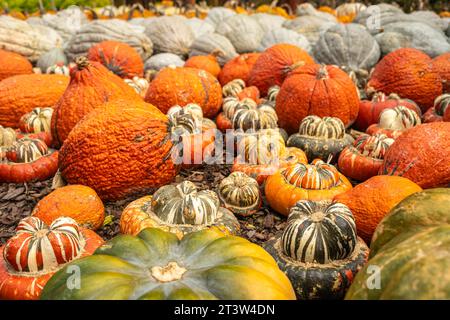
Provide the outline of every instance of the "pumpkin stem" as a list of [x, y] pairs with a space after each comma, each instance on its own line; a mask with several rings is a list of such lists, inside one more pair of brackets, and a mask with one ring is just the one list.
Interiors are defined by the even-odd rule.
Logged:
[[395, 93], [390, 93], [388, 97], [388, 99], [400, 100], [401, 99], [399, 95]]
[[167, 266], [162, 267], [158, 266], [155, 266], [151, 268], [151, 274], [153, 278], [160, 282], [169, 282], [181, 279], [183, 275], [187, 270], [185, 268], [181, 267], [175, 262], [171, 262], [166, 265]]
[[317, 74], [317, 78], [318, 80], [327, 79], [329, 75], [325, 64], [321, 64], [319, 70]]
[[296, 62], [287, 68], [287, 73], [290, 72], [291, 72], [297, 68], [305, 65], [305, 62], [303, 61], [298, 61]]
[[75, 63], [77, 66], [78, 70], [82, 70], [88, 66], [89, 66], [89, 61], [87, 57], [85, 56], [80, 56], [75, 58]]

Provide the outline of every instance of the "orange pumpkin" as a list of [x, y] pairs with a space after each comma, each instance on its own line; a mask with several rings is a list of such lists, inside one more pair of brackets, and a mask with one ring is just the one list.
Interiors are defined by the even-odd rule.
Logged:
[[15, 75], [28, 74], [33, 73], [32, 68], [32, 64], [24, 57], [16, 53], [3, 50], [0, 49], [0, 81], [7, 78]]
[[450, 121], [450, 94], [444, 94], [442, 95], [437, 97], [434, 102], [434, 106], [427, 111], [423, 116], [423, 122], [425, 123], [445, 121]]
[[357, 117], [359, 105], [359, 100], [356, 87], [350, 77], [343, 71], [337, 67], [333, 66], [317, 65], [307, 65], [298, 68], [291, 73], [283, 83], [277, 96], [276, 103], [276, 110], [278, 117], [280, 126], [290, 134], [297, 132], [302, 119], [309, 115], [315, 115], [321, 117], [336, 117], [342, 120], [345, 126], [350, 126]]
[[288, 74], [300, 66], [307, 64], [314, 64], [313, 58], [305, 51], [296, 46], [288, 44], [277, 44], [264, 51], [259, 57], [255, 63], [250, 73], [247, 85], [259, 87], [258, 88], [264, 97], [267, 93], [269, 88], [275, 85], [281, 86], [281, 85]]
[[136, 192], [141, 192], [169, 183], [176, 175], [177, 169], [171, 158], [172, 145], [170, 138], [168, 118], [152, 105], [140, 101], [116, 100], [95, 109], [80, 122], [70, 133], [60, 151], [59, 164], [60, 172], [68, 183], [85, 185], [94, 189], [102, 200], [118, 200]]
[[432, 60], [432, 64], [434, 71], [438, 73], [441, 79], [443, 87], [443, 93], [450, 93], [450, 53], [446, 53], [437, 57]]
[[298, 200], [311, 200], [315, 201], [324, 200], [330, 200], [337, 195], [351, 189], [352, 185], [335, 167], [320, 160], [316, 159], [310, 164], [306, 164], [298, 163], [280, 170], [273, 175], [267, 178], [265, 188], [265, 193], [267, 201], [272, 208], [283, 215], [287, 216], [291, 207], [293, 207]]
[[142, 98], [128, 85], [119, 77], [111, 73], [101, 63], [90, 61], [85, 57], [78, 57], [76, 60], [76, 65], [71, 71], [70, 83], [62, 97], [55, 106], [51, 124], [53, 140], [55, 146], [61, 146], [74, 126], [87, 114], [94, 109], [106, 102], [118, 99], [125, 99], [142, 101]]
[[259, 89], [255, 86], [251, 86], [245, 88], [240, 92], [237, 94], [237, 98], [242, 101], [243, 99], [248, 98], [252, 99], [253, 100], [257, 103], [259, 103], [260, 99], [260, 94]]
[[132, 47], [125, 43], [114, 41], [103, 41], [90, 48], [88, 52], [88, 58], [89, 60], [98, 62], [104, 65], [109, 70], [121, 78], [131, 79], [136, 76], [139, 77], [143, 77], [144, 71], [144, 64], [138, 52]]
[[81, 185], [69, 185], [57, 189], [39, 201], [35, 208], [33, 210], [32, 215], [38, 218], [48, 225], [49, 225], [56, 219], [62, 217], [69, 217], [73, 219], [81, 226], [89, 229], [96, 230], [101, 227], [104, 220], [104, 208], [103, 203], [94, 190], [89, 187]]
[[385, 56], [376, 66], [367, 84], [367, 91], [369, 94], [380, 91], [386, 94], [397, 93], [400, 97], [410, 99], [417, 103], [423, 112], [433, 106], [434, 99], [442, 93], [442, 85], [440, 75], [433, 69], [432, 60], [428, 55], [419, 50], [411, 48], [403, 48], [394, 51]]
[[145, 101], [152, 104], [165, 113], [174, 105], [186, 105], [190, 103], [198, 104], [202, 108], [204, 116], [208, 118], [212, 118], [219, 112], [222, 102], [222, 92], [221, 87], [218, 81], [213, 75], [206, 71], [193, 68], [179, 67], [176, 68], [168, 67], [161, 70], [150, 84], [146, 94]]
[[349, 207], [353, 214], [356, 223], [358, 235], [364, 239], [369, 244], [373, 234], [378, 224], [389, 211], [402, 200], [413, 193], [423, 190], [418, 185], [408, 179], [400, 177], [380, 175], [382, 176], [375, 176], [356, 186], [353, 189], [334, 197], [335, 201], [342, 203]]
[[220, 66], [217, 60], [217, 57], [220, 53], [220, 51], [214, 51], [214, 52], [208, 55], [204, 56], [195, 56], [191, 57], [185, 62], [184, 67], [196, 68], [199, 69], [204, 70], [208, 72], [217, 78], [221, 70]]
[[10, 77], [0, 82], [0, 125], [7, 127], [17, 128], [21, 118], [24, 114], [30, 112], [35, 108], [39, 107], [43, 108], [48, 107], [52, 107], [62, 96], [69, 82], [68, 77], [61, 75], [31, 74], [29, 75], [19, 75]]
[[233, 80], [238, 79], [242, 79], [246, 83], [248, 80], [250, 72], [261, 53], [249, 53], [247, 54], [242, 54], [234, 58], [226, 63], [219, 74], [218, 78], [222, 86], [223, 86]]

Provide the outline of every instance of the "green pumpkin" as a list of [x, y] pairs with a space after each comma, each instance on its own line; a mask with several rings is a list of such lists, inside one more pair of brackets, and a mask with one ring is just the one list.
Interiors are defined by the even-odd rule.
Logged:
[[[41, 299], [50, 300], [151, 299], [295, 299], [295, 294], [289, 280], [278, 268], [272, 257], [259, 246], [239, 237], [227, 236], [215, 229], [210, 229], [188, 234], [180, 241], [174, 234], [154, 228], [146, 228], [138, 236], [122, 235], [116, 237], [100, 248], [90, 257], [74, 261], [63, 268], [50, 279], [42, 292]], [[67, 285], [75, 267], [79, 268], [81, 280], [79, 289], [69, 289]]]

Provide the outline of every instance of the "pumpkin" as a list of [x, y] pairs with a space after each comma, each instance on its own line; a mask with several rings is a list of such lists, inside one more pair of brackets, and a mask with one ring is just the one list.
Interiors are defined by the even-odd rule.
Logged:
[[216, 51], [206, 56], [195, 56], [191, 57], [185, 62], [184, 67], [196, 68], [199, 69], [204, 70], [208, 72], [217, 78], [221, 70], [219, 63], [217, 61], [217, 56], [221, 54], [220, 53], [219, 51]]
[[365, 4], [358, 2], [352, 2], [350, 3], [344, 3], [340, 5], [336, 8], [336, 13], [337, 17], [350, 16], [354, 17], [358, 15], [361, 11], [362, 12], [368, 8]]
[[92, 254], [104, 241], [91, 230], [81, 228], [73, 219], [64, 217], [55, 220], [52, 224], [48, 225], [36, 217], [27, 217], [19, 222], [14, 236], [8, 240], [6, 244], [0, 248], [0, 299], [15, 300], [38, 300], [43, 288], [51, 276], [59, 269], [69, 262]]
[[[444, 94], [437, 97], [434, 102], [434, 106], [432, 108], [428, 109], [426, 113], [423, 115], [424, 123], [444, 121], [450, 121], [450, 108], [449, 109], [450, 103], [450, 94]], [[447, 115], [446, 119], [445, 115]]]
[[208, 12], [207, 19], [206, 17], [205, 21], [211, 24], [215, 27], [216, 27], [224, 20], [229, 17], [236, 15], [236, 12], [229, 8], [221, 7], [212, 7]]
[[67, 65], [68, 63], [67, 57], [65, 56], [63, 48], [57, 47], [48, 51], [40, 56], [38, 60], [36, 65], [42, 72], [43, 73], [47, 73], [47, 70], [51, 67], [55, 65]]
[[408, 108], [416, 112], [421, 117], [421, 110], [417, 104], [413, 101], [408, 99], [401, 99], [398, 95], [394, 94], [385, 95], [384, 93], [378, 92], [373, 95], [371, 100], [361, 100], [359, 104], [359, 110], [357, 118], [353, 126], [356, 130], [364, 131], [372, 124], [378, 123], [379, 118], [382, 111], [386, 109], [392, 109], [396, 107], [401, 106]]
[[[446, 299], [450, 298], [448, 290], [450, 283], [448, 277], [448, 267], [449, 255], [448, 248], [450, 244], [450, 217], [448, 208], [450, 204], [450, 194], [448, 188], [437, 188], [415, 193], [406, 198], [393, 208], [378, 226], [374, 234], [371, 249], [370, 259], [368, 265], [376, 265], [380, 274], [378, 290], [371, 287], [373, 280], [367, 278], [374, 275], [366, 267], [360, 271], [351, 287], [347, 293], [346, 299], [366, 300], [371, 299], [408, 299], [415, 300]], [[433, 275], [432, 279], [427, 278], [429, 274]]]
[[51, 119], [53, 112], [53, 108], [35, 108], [30, 112], [22, 116], [20, 120], [20, 129], [24, 132], [31, 133], [46, 132], [50, 132], [50, 125]]
[[30, 112], [37, 107], [43, 108], [53, 106], [60, 98], [63, 94], [69, 82], [67, 77], [60, 75], [53, 75], [31, 74], [29, 75], [21, 75], [10, 77], [0, 82], [0, 125], [16, 128], [19, 127], [20, 118], [26, 113]]
[[215, 26], [214, 26], [210, 23], [204, 19], [198, 18], [199, 17], [195, 17], [184, 20], [186, 21], [183, 22], [188, 25], [191, 29], [194, 34], [194, 38], [197, 38], [203, 35], [213, 33], [215, 29]]
[[208, 33], [196, 38], [190, 47], [190, 51], [189, 56], [207, 55], [216, 50], [220, 53], [217, 59], [220, 65], [222, 66], [232, 59], [238, 55], [232, 43], [224, 36], [217, 33]]
[[276, 211], [283, 215], [287, 216], [290, 210], [298, 200], [310, 200], [314, 201], [325, 200], [330, 200], [337, 195], [352, 189], [352, 186], [345, 176], [338, 172], [335, 167], [320, 160], [315, 160], [310, 164], [297, 163], [282, 169], [267, 178], [265, 186], [265, 195], [270, 206]]
[[301, 122], [307, 115], [315, 115], [321, 117], [336, 117], [340, 119], [346, 127], [350, 126], [356, 118], [358, 113], [359, 101], [356, 87], [350, 78], [345, 72], [334, 66], [316, 65], [306, 65], [293, 71], [283, 83], [276, 100], [276, 110], [279, 121], [279, 125], [289, 133], [293, 133], [298, 129]]
[[151, 82], [145, 98], [145, 101], [154, 105], [165, 113], [174, 105], [185, 105], [191, 103], [198, 104], [202, 109], [205, 117], [212, 118], [217, 114], [221, 106], [222, 100], [222, 96], [221, 87], [217, 79], [207, 71], [191, 68], [174, 68], [170, 67], [162, 70], [158, 73], [155, 79]]
[[[329, 19], [323, 19], [323, 18], [311, 15], [303, 15], [286, 21], [282, 26], [286, 28], [292, 30], [305, 36], [312, 45], [318, 42], [321, 34], [331, 27], [336, 25], [337, 21], [332, 21]], [[337, 19], [333, 16], [334, 20]]]
[[9, 77], [22, 74], [29, 74], [33, 73], [32, 70], [32, 66], [30, 62], [24, 57], [16, 53], [3, 50], [0, 49], [0, 81]]
[[251, 14], [250, 17], [258, 22], [265, 33], [266, 33], [270, 30], [281, 28], [283, 23], [286, 21], [286, 18], [282, 16], [274, 14], [270, 14], [270, 13], [266, 11], [262, 11], [261, 12], [259, 8], [257, 8], [256, 13]]
[[369, 244], [373, 234], [377, 226], [386, 214], [396, 205], [402, 200], [413, 193], [421, 191], [420, 186], [408, 179], [401, 177], [381, 175], [375, 176], [356, 186], [352, 189], [344, 193], [335, 196], [334, 200], [342, 203], [348, 206], [352, 212], [355, 218], [358, 234]]
[[14, 143], [17, 139], [17, 133], [14, 129], [10, 128], [6, 128], [0, 125], [0, 150], [4, 147], [8, 148], [13, 146]]
[[102, 200], [114, 200], [122, 198], [132, 193], [144, 191], [152, 188], [156, 188], [169, 182], [175, 177], [177, 170], [171, 159], [171, 145], [168, 118], [152, 105], [140, 101], [116, 100], [93, 110], [71, 131], [60, 151], [59, 168], [62, 175], [69, 184], [80, 184], [88, 186], [95, 190]]
[[[93, 256], [71, 263], [54, 275], [44, 288], [41, 299], [73, 300], [106, 299], [111, 300], [152, 299], [295, 299], [295, 294], [288, 279], [278, 268], [272, 257], [259, 246], [239, 237], [225, 235], [215, 229], [204, 230], [187, 235], [181, 240], [171, 233], [154, 228], [146, 228], [138, 236], [120, 235], [111, 240], [104, 246], [99, 248]], [[68, 276], [67, 269], [75, 266], [79, 266], [82, 286], [78, 289], [68, 290], [66, 283]], [[113, 289], [120, 287], [121, 291]]]
[[76, 60], [76, 65], [71, 71], [71, 78], [70, 83], [60, 100], [56, 103], [51, 125], [52, 134], [55, 146], [61, 146], [74, 126], [86, 115], [92, 110], [106, 102], [118, 99], [142, 100], [138, 94], [119, 77], [108, 71], [108, 69], [98, 62], [90, 61], [85, 57], [78, 57]]
[[124, 210], [121, 216], [120, 225], [121, 233], [126, 234], [136, 235], [142, 230], [146, 228], [152, 227], [173, 233], [180, 239], [188, 233], [214, 227], [228, 234], [230, 233], [235, 234], [240, 228], [239, 223], [230, 210], [220, 207], [220, 201], [218, 196], [214, 191], [208, 190], [198, 191], [196, 186], [191, 181], [185, 181], [177, 185], [168, 185], [160, 188], [155, 192], [153, 196], [146, 196], [130, 203]]
[[262, 95], [266, 95], [269, 88], [274, 85], [281, 85], [288, 74], [299, 66], [306, 64], [313, 64], [314, 62], [313, 58], [305, 51], [293, 45], [287, 44], [277, 44], [261, 53], [250, 72], [248, 80], [248, 85], [258, 87]]
[[180, 67], [184, 66], [185, 61], [178, 56], [174, 54], [170, 53], [159, 53], [161, 54], [156, 54], [151, 57], [145, 61], [144, 67], [145, 71], [153, 70], [158, 71], [168, 66], [171, 66]]
[[32, 216], [36, 217], [48, 225], [60, 217], [68, 217], [73, 219], [81, 226], [89, 229], [96, 230], [102, 226], [105, 216], [103, 203], [94, 190], [86, 186], [80, 185], [68, 185], [55, 190], [40, 200], [32, 212]]
[[327, 200], [321, 201], [313, 201], [303, 200], [297, 202], [290, 212], [287, 225], [282, 234], [270, 240], [264, 244], [264, 248], [274, 257], [280, 268], [289, 278], [294, 288], [298, 299], [342, 299], [357, 273], [363, 266], [367, 260], [369, 249], [361, 238], [357, 237], [355, 222], [349, 208], [340, 203]]
[[433, 69], [439, 74], [443, 87], [443, 93], [450, 93], [450, 53], [445, 53], [433, 59], [432, 62]]
[[146, 79], [135, 76], [131, 79], [124, 79], [125, 83], [126, 83], [130, 86], [144, 99], [149, 86], [149, 81]]
[[254, 179], [241, 172], [232, 172], [228, 177], [223, 179], [220, 183], [217, 192], [223, 206], [236, 214], [244, 216], [249, 216], [256, 212], [261, 207], [262, 197], [259, 188], [258, 182]]
[[120, 77], [123, 78], [131, 79], [136, 76], [143, 77], [144, 66], [141, 58], [137, 51], [129, 45], [125, 43], [114, 41], [103, 41], [90, 48], [87, 56], [90, 61], [95, 61], [101, 63], [109, 70]]
[[233, 130], [238, 130], [242, 132], [249, 131], [255, 131], [263, 129], [273, 129], [278, 127], [277, 123], [278, 119], [277, 114], [272, 106], [265, 104], [261, 104], [255, 108], [252, 104], [244, 103], [240, 103], [235, 109], [231, 121]]
[[[244, 88], [240, 84], [241, 79], [236, 79], [231, 82], [223, 87], [223, 94], [227, 97], [223, 99], [223, 112], [219, 113], [216, 119], [218, 129], [224, 132], [228, 129], [233, 129], [233, 121], [234, 115], [237, 109], [242, 108], [243, 110], [254, 109], [256, 110], [257, 106], [256, 102], [253, 99], [247, 98], [240, 101], [238, 97], [237, 98], [238, 93], [242, 92]], [[261, 115], [261, 112], [258, 114]]]
[[263, 51], [275, 45], [280, 44], [290, 44], [296, 46], [301, 49], [307, 52], [311, 52], [311, 47], [310, 43], [306, 37], [300, 34], [295, 31], [284, 28], [280, 26], [269, 30], [265, 31], [264, 35], [260, 43], [259, 47], [259, 51]]
[[442, 93], [442, 84], [439, 74], [432, 68], [432, 59], [421, 51], [411, 48], [403, 48], [390, 53], [383, 58], [376, 66], [373, 71], [367, 84], [367, 91], [370, 95], [371, 92], [380, 91], [386, 94], [397, 93], [400, 97], [410, 99], [416, 102], [423, 112], [433, 106], [434, 99]]
[[380, 169], [380, 174], [400, 176], [410, 179], [425, 189], [441, 186], [447, 186], [450, 182], [450, 168], [443, 159], [449, 159], [450, 155], [450, 149], [447, 144], [450, 140], [450, 123], [444, 122], [434, 122], [420, 125], [405, 131], [391, 146], [385, 155], [382, 167]]
[[311, 161], [317, 158], [324, 160], [328, 160], [328, 159], [336, 161], [340, 152], [353, 142], [351, 136], [345, 133], [345, 128], [343, 123], [339, 118], [331, 117], [327, 117], [321, 118], [317, 116], [306, 116], [300, 124], [299, 132], [290, 136], [287, 142], [287, 146], [292, 147], [296, 147], [303, 150]]
[[[224, 85], [223, 85], [222, 89], [223, 97], [235, 97], [237, 98], [240, 93], [245, 89], [245, 82], [241, 79], [234, 79], [229, 82]], [[241, 100], [243, 99], [239, 99], [237, 100]]]
[[249, 53], [247, 54], [242, 54], [228, 61], [223, 67], [219, 74], [218, 78], [222, 86], [224, 86], [231, 81], [236, 79], [240, 79], [247, 83], [248, 81], [249, 75], [252, 68], [260, 55], [260, 53]]
[[372, 124], [367, 128], [366, 133], [372, 135], [381, 133], [386, 135], [391, 138], [395, 139], [399, 137], [404, 131], [408, 129], [421, 124], [420, 116], [416, 112], [403, 106], [399, 106], [392, 109], [386, 109], [381, 112], [378, 124]]
[[260, 94], [259, 89], [255, 86], [252, 86], [244, 88], [241, 92], [240, 91], [237, 95], [237, 98], [242, 101], [244, 99], [248, 98], [258, 103], [260, 102]]
[[364, 181], [373, 176], [377, 175], [382, 165], [384, 157], [388, 149], [392, 144], [395, 141], [383, 134], [369, 135], [364, 134], [357, 138], [352, 145], [346, 147], [339, 155], [338, 164], [339, 169], [345, 176], [358, 181]]

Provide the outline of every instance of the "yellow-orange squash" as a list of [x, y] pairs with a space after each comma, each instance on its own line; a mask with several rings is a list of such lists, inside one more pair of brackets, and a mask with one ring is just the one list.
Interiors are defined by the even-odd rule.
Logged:
[[217, 60], [217, 55], [221, 52], [214, 52], [210, 54], [205, 56], [193, 56], [191, 57], [185, 62], [184, 67], [196, 68], [199, 69], [204, 70], [208, 72], [217, 78], [221, 70], [220, 66]]
[[30, 112], [35, 108], [40, 107], [52, 107], [62, 96], [69, 82], [68, 77], [61, 75], [32, 74], [28, 75], [19, 75], [8, 78], [0, 82], [0, 126], [19, 128], [19, 121], [24, 114]]
[[172, 160], [171, 153], [172, 145], [170, 138], [168, 118], [152, 105], [139, 101], [117, 100], [108, 103], [94, 110], [81, 121], [70, 133], [60, 151], [59, 167], [63, 177], [71, 184], [80, 184], [88, 186], [94, 189], [102, 200], [117, 200], [135, 192], [148, 191], [170, 182], [176, 175], [177, 169]]
[[223, 67], [218, 77], [221, 84], [223, 86], [233, 80], [237, 79], [241, 79], [245, 82], [247, 82], [249, 77], [250, 72], [261, 53], [249, 53], [247, 54], [242, 54], [234, 58], [226, 63]]
[[364, 239], [369, 244], [373, 234], [377, 226], [383, 218], [392, 208], [409, 195], [422, 190], [417, 184], [408, 179], [400, 177], [380, 175], [381, 176], [375, 176], [358, 185], [351, 190], [336, 196], [334, 200], [344, 204], [349, 207], [352, 212], [355, 219], [358, 235]]
[[9, 77], [16, 75], [25, 74], [29, 74], [33, 73], [32, 68], [32, 64], [24, 57], [16, 53], [3, 50], [0, 49], [0, 81]]
[[49, 225], [56, 219], [62, 217], [69, 217], [75, 220], [80, 226], [94, 230], [98, 229], [102, 224], [104, 220], [104, 207], [103, 203], [94, 190], [89, 187], [81, 185], [69, 185], [57, 189], [38, 202], [32, 213], [32, 215], [38, 218], [48, 225]]
[[218, 81], [213, 75], [206, 71], [194, 68], [180, 67], [175, 68], [167, 67], [160, 71], [150, 85], [145, 98], [145, 101], [152, 104], [165, 113], [174, 105], [179, 105], [183, 106], [192, 103], [198, 104], [202, 108], [204, 116], [208, 118], [212, 118], [219, 112], [222, 102], [222, 92], [221, 87]]

